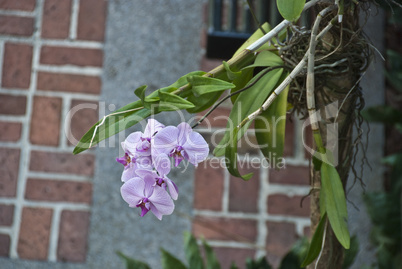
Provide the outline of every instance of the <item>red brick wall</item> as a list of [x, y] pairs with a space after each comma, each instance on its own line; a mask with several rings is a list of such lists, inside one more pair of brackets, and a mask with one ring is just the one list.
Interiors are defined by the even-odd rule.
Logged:
[[[90, 152], [77, 156], [71, 154], [74, 142], [70, 143], [64, 132], [77, 139], [98, 119], [97, 107], [101, 86], [101, 78], [107, 2], [103, 0], [1, 0], [0, 5], [0, 193], [0, 256], [33, 260], [85, 262], [88, 245], [87, 241], [92, 192], [92, 178], [94, 174], [94, 155]], [[69, 109], [80, 104], [86, 104], [89, 108], [80, 110], [74, 115], [70, 126], [65, 130], [65, 120]]]
[[[241, 173], [254, 172], [254, 176], [247, 183], [241, 179], [230, 176], [226, 169], [219, 165], [219, 160], [211, 156], [209, 160], [199, 165], [195, 172], [194, 215], [192, 228], [194, 235], [205, 237], [214, 248], [224, 268], [229, 268], [233, 260], [242, 269], [248, 256], [252, 258], [266, 255], [270, 263], [277, 266], [284, 255], [298, 238], [309, 233], [309, 212], [310, 202], [308, 198], [304, 199], [301, 208], [300, 204], [303, 197], [309, 193], [309, 172], [307, 156], [300, 140], [301, 136], [301, 123], [296, 120], [290, 121], [288, 118], [286, 130], [286, 145], [284, 151], [286, 168], [278, 170], [268, 168], [266, 162], [260, 163], [262, 157], [258, 150], [243, 141], [239, 150], [240, 158], [244, 158], [248, 156], [250, 161]], [[219, 141], [219, 136], [214, 131], [226, 127], [226, 120], [221, 116], [228, 116], [230, 112], [230, 103], [225, 103], [222, 108], [219, 108], [208, 117], [209, 124], [202, 124], [198, 130], [209, 140], [211, 145]], [[221, 60], [203, 58], [201, 62], [201, 70], [208, 71], [221, 63]], [[207, 24], [204, 20], [204, 29], [202, 33], [201, 46], [205, 48]], [[247, 135], [249, 141], [256, 141], [251, 130]]]

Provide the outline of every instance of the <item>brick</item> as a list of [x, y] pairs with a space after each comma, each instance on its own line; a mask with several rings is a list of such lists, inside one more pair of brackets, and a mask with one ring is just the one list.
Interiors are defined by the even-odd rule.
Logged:
[[35, 7], [36, 3], [36, 0], [17, 0], [19, 1], [13, 0], [0, 0], [0, 9], [12, 10], [29, 11], [33, 11]]
[[101, 86], [101, 81], [100, 77], [92, 76], [81, 75], [69, 74], [55, 73], [43, 72], [39, 72], [38, 75], [37, 89], [46, 91], [65, 92], [83, 93], [94, 94], [100, 94]]
[[60, 202], [66, 202], [83, 203], [90, 204], [92, 196], [92, 184], [87, 182], [78, 182], [63, 180], [53, 180], [41, 179], [29, 178], [26, 187], [25, 198], [29, 200], [43, 201]]
[[15, 197], [17, 185], [19, 171], [20, 149], [4, 148], [0, 148], [0, 197]]
[[252, 169], [251, 167], [247, 169], [245, 168], [239, 170], [242, 175], [252, 172], [254, 173], [253, 177], [249, 181], [245, 181], [239, 178], [231, 176], [229, 185], [229, 211], [240, 212], [254, 213], [258, 212], [258, 208], [259, 186], [259, 169]]
[[282, 184], [305, 185], [309, 185], [310, 183], [310, 172], [308, 167], [298, 166], [286, 165], [286, 167], [282, 169], [277, 170], [275, 169], [270, 169], [269, 172], [269, 182], [272, 183]]
[[61, 115], [62, 102], [61, 98], [36, 96], [35, 95], [33, 105], [33, 111], [31, 120], [30, 139], [32, 144], [44, 145], [53, 146], [58, 146], [59, 143]]
[[[204, 120], [200, 125], [200, 126], [205, 127], [219, 127], [226, 128], [226, 124], [227, 125], [230, 112], [230, 108], [221, 107], [219, 107], [216, 109], [206, 118]], [[208, 112], [206, 110], [205, 112], [199, 113], [200, 118]]]
[[195, 175], [194, 205], [194, 208], [204, 210], [213, 210], [218, 211], [222, 210], [222, 198], [224, 187], [224, 172], [219, 163], [207, 160], [199, 165], [196, 170]]
[[0, 207], [0, 226], [11, 226], [13, 222], [14, 210], [14, 205], [7, 205], [1, 204]]
[[58, 65], [67, 65], [86, 66], [90, 66], [101, 67], [103, 59], [103, 54], [102, 50], [98, 49], [91, 49], [51, 46], [44, 46], [41, 48], [40, 61], [41, 64]]
[[9, 256], [10, 242], [11, 242], [10, 237], [9, 235], [4, 234], [0, 234], [0, 256], [7, 257]]
[[239, 268], [244, 268], [247, 259], [249, 258], [254, 259], [255, 254], [255, 250], [251, 249], [234, 248], [224, 247], [214, 247], [213, 249], [221, 265], [221, 268], [231, 268], [232, 263], [234, 262], [238, 267]]
[[22, 124], [21, 123], [13, 122], [4, 122], [0, 121], [0, 130], [2, 130], [0, 133], [0, 141], [10, 142], [14, 142], [18, 141], [21, 137]]
[[269, 263], [276, 269], [279, 265], [280, 261], [289, 250], [297, 239], [295, 230], [295, 226], [293, 223], [281, 222], [267, 222], [268, 235], [266, 243], [267, 258]]
[[[279, 215], [308, 217], [310, 214], [310, 197], [296, 196], [290, 197], [286, 195], [280, 194], [270, 194], [267, 199], [268, 211], [269, 214]], [[299, 206], [302, 201], [302, 207]]]
[[76, 211], [72, 211], [64, 210], [61, 215], [59, 237], [57, 253], [57, 258], [59, 261], [80, 262], [85, 262], [86, 258], [87, 248], [87, 241], [90, 216], [89, 212]]
[[193, 221], [193, 232], [196, 237], [204, 236], [206, 239], [219, 240], [225, 240], [243, 242], [254, 243], [256, 239], [257, 233], [257, 225], [256, 221], [252, 220], [237, 219], [227, 218], [205, 217], [197, 216]]
[[79, 9], [78, 20], [77, 39], [83, 40], [102, 41], [104, 40], [105, 27], [106, 19], [107, 1], [103, 0], [81, 0]]
[[0, 114], [11, 115], [24, 115], [26, 111], [26, 96], [17, 96], [2, 94], [0, 94]]
[[40, 260], [47, 260], [50, 233], [52, 217], [53, 212], [51, 209], [41, 208], [31, 208], [25, 207], [22, 212], [22, 216], [17, 250], [19, 257], [23, 259]]
[[283, 154], [283, 156], [293, 156], [294, 152], [294, 148], [295, 130], [295, 126], [294, 122], [290, 121], [289, 116], [288, 116], [286, 120], [285, 135]]
[[34, 31], [34, 19], [29, 17], [11, 16], [4, 15], [0, 15], [0, 34], [6, 35], [25, 36], [32, 36], [32, 35]]
[[24, 44], [20, 44], [6, 43], [4, 47], [4, 55], [2, 77], [2, 87], [11, 88], [15, 88], [28, 89], [30, 85], [31, 69], [33, 50], [32, 46]]
[[70, 0], [65, 0], [61, 1], [57, 0], [46, 0], [44, 4], [43, 10], [42, 27], [42, 31], [41, 36], [44, 38], [64, 39], [69, 37], [70, 20], [72, 1]]
[[99, 117], [98, 109], [99, 107], [98, 102], [94, 102], [79, 100], [72, 100], [70, 109], [78, 109], [73, 113], [72, 111], [70, 129], [71, 133], [67, 135], [69, 145], [76, 145], [83, 135], [98, 121]]
[[30, 162], [30, 170], [40, 172], [49, 172], [71, 174], [75, 174], [89, 176], [93, 176], [94, 172], [94, 163], [95, 159], [93, 155], [87, 154], [74, 155], [70, 153], [59, 153], [53, 152], [35, 151], [31, 151]]

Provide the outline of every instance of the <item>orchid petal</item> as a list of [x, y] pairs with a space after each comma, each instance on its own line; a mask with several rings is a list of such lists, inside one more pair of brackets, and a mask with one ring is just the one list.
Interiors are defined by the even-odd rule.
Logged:
[[151, 145], [152, 152], [153, 150], [152, 155], [157, 155], [161, 153], [169, 154], [177, 145], [177, 139], [179, 132], [178, 128], [177, 128], [173, 126], [167, 126], [159, 131], [154, 137], [152, 147]]
[[154, 178], [158, 177], [157, 176], [156, 172], [153, 171], [148, 169], [138, 169], [134, 172], [140, 177], [143, 178], [148, 175], [152, 176]]
[[[156, 186], [152, 194], [149, 198], [149, 200], [155, 207], [161, 215], [168, 215], [172, 213], [175, 207], [173, 201], [169, 195], [162, 187]], [[151, 210], [152, 212], [152, 208], [151, 206]]]
[[135, 154], [137, 145], [137, 143], [141, 141], [142, 132], [134, 132], [129, 135], [122, 144], [122, 148], [127, 152], [127, 151], [132, 154]]
[[128, 203], [130, 207], [134, 207], [137, 206], [138, 202], [144, 197], [144, 193], [145, 183], [141, 178], [136, 177], [129, 180], [122, 185], [121, 190], [121, 194], [123, 199]]
[[145, 127], [144, 134], [143, 138], [151, 138], [154, 134], [160, 130], [165, 127], [163, 124], [154, 119], [148, 119], [147, 126]]
[[183, 146], [186, 141], [188, 137], [188, 135], [192, 132], [192, 128], [191, 127], [188, 123], [184, 122], [181, 122], [177, 127], [177, 128], [179, 131], [178, 138], [177, 136], [178, 145]]
[[151, 204], [150, 207], [151, 212], [160, 220], [162, 220], [162, 216], [163, 216], [155, 206], [156, 205]]
[[126, 182], [135, 177], [136, 177], [136, 169], [133, 168], [135, 167], [130, 167], [128, 168], [123, 170], [121, 180], [122, 182]]
[[186, 142], [183, 146], [183, 148], [185, 152], [185, 156], [189, 161], [191, 163], [195, 165], [196, 166], [201, 162], [206, 159], [209, 153], [209, 147], [207, 143], [203, 137], [198, 133], [197, 132], [193, 132], [191, 133], [190, 133]]
[[167, 154], [163, 153], [162, 153], [158, 155], [157, 155], [154, 160], [154, 164], [155, 168], [161, 177], [163, 177], [169, 173], [171, 169], [170, 164], [170, 160]]
[[155, 186], [155, 179], [154, 177], [150, 175], [146, 175], [143, 179], [144, 183], [145, 183], [144, 190], [144, 196], [148, 198], [153, 194]]
[[176, 185], [173, 181], [166, 177], [164, 179], [168, 186], [169, 190], [169, 192], [173, 200], [177, 200], [178, 196], [178, 189]]

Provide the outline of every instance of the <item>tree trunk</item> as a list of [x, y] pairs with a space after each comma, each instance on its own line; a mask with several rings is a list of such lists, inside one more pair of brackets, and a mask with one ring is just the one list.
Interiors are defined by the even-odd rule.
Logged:
[[[361, 57], [362, 53], [367, 50], [366, 44], [358, 33], [359, 28], [358, 19], [358, 7], [351, 13], [351, 7], [357, 7], [350, 1], [345, 0], [345, 10], [342, 25], [335, 26], [324, 38], [321, 44], [320, 51], [317, 50], [316, 60], [335, 50], [327, 59], [331, 58], [333, 63], [343, 59], [347, 59], [349, 71], [345, 73], [340, 67], [341, 73], [332, 72], [338, 69], [333, 69], [328, 74], [320, 75], [315, 77], [316, 84], [315, 93], [316, 107], [324, 121], [320, 122], [320, 130], [323, 140], [324, 145], [328, 145], [327, 136], [327, 132], [334, 132], [327, 128], [327, 123], [334, 123], [334, 118], [337, 118], [338, 127], [336, 131], [338, 146], [338, 164], [336, 167], [341, 179], [343, 185], [345, 190], [346, 183], [353, 160], [354, 145], [352, 136], [356, 110], [362, 101], [358, 84], [361, 73], [367, 64]], [[342, 268], [344, 249], [338, 241], [333, 232], [328, 221], [326, 232], [324, 247], [318, 262], [317, 268], [330, 269], [332, 268], [337, 269]], [[311, 227], [312, 234], [314, 233], [321, 217], [319, 206], [321, 181], [320, 174], [312, 166], [311, 174], [312, 178], [311, 187], [314, 190], [311, 195]], [[338, 116], [334, 115], [325, 115], [325, 107], [338, 100], [338, 109], [342, 106]], [[333, 14], [327, 17], [331, 19], [336, 15], [337, 11], [336, 9]], [[308, 268], [315, 268], [315, 261]], [[320, 27], [325, 27], [324, 19]], [[319, 6], [320, 11], [324, 6]], [[321, 63], [316, 62], [316, 66]]]

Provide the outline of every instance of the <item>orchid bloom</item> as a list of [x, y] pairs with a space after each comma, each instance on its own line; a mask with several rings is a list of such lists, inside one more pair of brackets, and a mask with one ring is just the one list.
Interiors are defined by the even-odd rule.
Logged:
[[173, 212], [174, 208], [174, 204], [168, 193], [161, 187], [154, 184], [155, 180], [151, 177], [153, 176], [146, 175], [143, 179], [138, 177], [133, 178], [124, 183], [121, 189], [121, 194], [123, 199], [128, 203], [130, 207], [141, 207], [141, 212], [140, 216], [143, 217], [150, 210], [160, 221], [163, 215], [169, 215]]
[[178, 166], [183, 159], [187, 159], [191, 163], [196, 166], [208, 157], [209, 149], [208, 144], [200, 134], [192, 130], [191, 126], [183, 121], [176, 127], [172, 126], [168, 126], [162, 129], [154, 136], [152, 148], [152, 152], [153, 158], [163, 153], [175, 159], [175, 166]]
[[135, 176], [137, 168], [144, 169], [152, 169], [151, 162], [151, 140], [154, 134], [156, 133], [164, 127], [164, 125], [153, 119], [149, 119], [146, 127], [144, 133], [140, 132], [135, 132], [129, 135], [124, 142], [120, 143], [125, 153], [124, 157], [116, 158], [116, 161], [124, 165], [124, 170], [122, 176], [122, 181], [125, 182]]
[[168, 157], [166, 154], [162, 153], [155, 158], [154, 164], [156, 171], [153, 171], [140, 169], [135, 172], [141, 177], [145, 177], [149, 175], [153, 177], [155, 182], [154, 185], [158, 185], [166, 190], [166, 186], [168, 186], [170, 195], [171, 195], [172, 199], [177, 200], [178, 196], [178, 189], [176, 185], [172, 180], [167, 177], [171, 169], [170, 166], [170, 162]]

